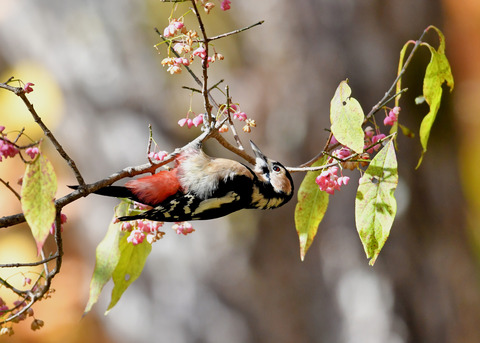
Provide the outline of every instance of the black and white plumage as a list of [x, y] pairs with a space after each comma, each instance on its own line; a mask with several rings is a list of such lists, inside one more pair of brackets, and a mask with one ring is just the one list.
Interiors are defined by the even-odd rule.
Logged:
[[103, 195], [128, 198], [153, 207], [139, 215], [120, 217], [120, 221], [140, 219], [169, 222], [176, 222], [194, 220], [203, 220], [221, 217], [242, 209], [271, 209], [280, 207], [286, 203], [292, 198], [294, 187], [290, 174], [282, 164], [267, 158], [252, 141], [251, 145], [256, 157], [255, 167], [252, 169], [242, 163], [229, 159], [208, 157], [200, 147], [186, 149], [176, 159], [176, 165], [174, 169], [162, 171], [156, 174], [127, 182], [125, 186], [111, 186], [100, 189], [95, 193]]

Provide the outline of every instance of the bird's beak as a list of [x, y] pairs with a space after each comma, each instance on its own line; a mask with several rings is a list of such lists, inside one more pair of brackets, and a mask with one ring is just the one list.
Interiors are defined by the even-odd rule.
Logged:
[[251, 140], [250, 142], [251, 146], [254, 153], [257, 159], [259, 159], [266, 163], [267, 163], [267, 158], [260, 150]]

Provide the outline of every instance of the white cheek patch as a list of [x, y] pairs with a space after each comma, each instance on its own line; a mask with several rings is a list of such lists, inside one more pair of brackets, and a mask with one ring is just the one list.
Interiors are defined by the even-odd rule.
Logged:
[[224, 196], [220, 198], [217, 198], [207, 199], [201, 202], [192, 215], [193, 216], [197, 215], [207, 210], [209, 210], [219, 208], [224, 204], [232, 203], [233, 202], [237, 200], [239, 200], [239, 198], [238, 194], [232, 191], [230, 191]]

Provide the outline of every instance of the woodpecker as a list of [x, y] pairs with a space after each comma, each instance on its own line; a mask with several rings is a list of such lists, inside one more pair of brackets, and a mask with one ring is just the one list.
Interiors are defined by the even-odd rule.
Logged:
[[177, 222], [193, 220], [205, 220], [221, 217], [242, 209], [271, 209], [280, 207], [286, 203], [292, 198], [294, 187], [291, 176], [283, 165], [266, 157], [254, 143], [250, 142], [256, 158], [255, 165], [253, 169], [237, 161], [221, 158], [214, 158], [207, 156], [199, 146], [186, 149], [176, 157], [175, 167], [169, 170], [163, 170], [153, 175], [129, 181], [123, 186], [110, 186], [102, 188], [94, 193], [107, 196], [128, 198], [153, 208], [137, 215], [118, 217], [120, 221], [143, 219], [166, 222]]

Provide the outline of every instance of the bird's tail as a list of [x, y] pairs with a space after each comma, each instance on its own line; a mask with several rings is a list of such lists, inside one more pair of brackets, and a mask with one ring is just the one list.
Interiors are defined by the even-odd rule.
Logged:
[[[122, 186], [109, 186], [101, 188], [94, 192], [96, 194], [105, 196], [121, 198], [127, 198], [131, 199], [135, 201], [139, 201], [138, 200], [137, 198], [129, 188]], [[77, 186], [67, 186], [72, 189], [76, 189], [79, 187]]]

